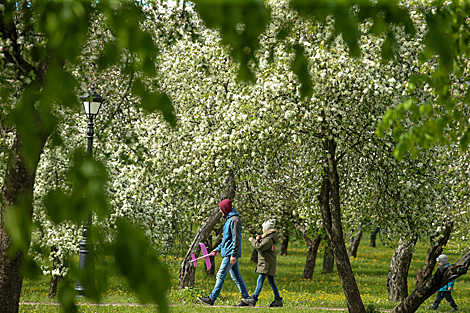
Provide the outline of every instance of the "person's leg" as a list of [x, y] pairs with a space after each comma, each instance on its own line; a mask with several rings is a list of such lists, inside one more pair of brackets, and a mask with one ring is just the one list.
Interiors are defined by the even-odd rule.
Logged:
[[432, 309], [437, 310], [438, 307], [440, 303], [444, 297], [441, 291], [438, 291], [436, 297], [436, 298], [432, 306]]
[[[237, 261], [231, 266], [230, 273], [232, 278], [235, 282], [237, 284], [238, 288], [241, 292], [242, 298], [248, 298], [250, 297], [245, 283], [242, 277], [239, 268], [238, 258]], [[230, 259], [230, 257], [227, 258]]]
[[251, 297], [257, 301], [263, 287], [264, 282], [267, 276], [266, 274], [260, 274], [257, 281], [257, 285], [254, 293]]
[[281, 298], [279, 292], [277, 285], [275, 283], [274, 277], [270, 275], [268, 275], [268, 282], [270, 285], [272, 290], [276, 300]]
[[274, 278], [273, 276], [268, 275], [268, 281], [270, 285], [274, 295], [275, 299], [269, 306], [270, 307], [283, 307], [283, 305], [282, 298], [280, 297], [278, 289], [275, 283]]
[[223, 287], [225, 279], [232, 267], [232, 264], [230, 264], [230, 257], [226, 257], [222, 259], [221, 265], [218, 272], [216, 276], [216, 283], [213, 290], [209, 296], [210, 299], [215, 302], [219, 295]]
[[447, 291], [449, 292], [443, 292], [445, 298], [449, 303], [453, 309], [457, 309], [457, 306], [451, 294], [451, 291]]

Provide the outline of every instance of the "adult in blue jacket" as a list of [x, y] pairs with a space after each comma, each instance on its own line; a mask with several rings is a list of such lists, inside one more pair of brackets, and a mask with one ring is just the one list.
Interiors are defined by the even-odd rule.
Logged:
[[[241, 293], [242, 299], [246, 301], [251, 298], [249, 295], [246, 285], [240, 273], [238, 260], [241, 256], [241, 229], [242, 225], [237, 211], [232, 206], [230, 199], [225, 199], [218, 204], [220, 211], [224, 216], [225, 220], [223, 231], [223, 236], [221, 244], [212, 251], [216, 256], [220, 254], [222, 258], [222, 261], [216, 277], [216, 283], [212, 292], [208, 297], [198, 297], [198, 300], [207, 305], [213, 306], [223, 287], [226, 276], [229, 272]], [[242, 301], [236, 306], [249, 306]]]

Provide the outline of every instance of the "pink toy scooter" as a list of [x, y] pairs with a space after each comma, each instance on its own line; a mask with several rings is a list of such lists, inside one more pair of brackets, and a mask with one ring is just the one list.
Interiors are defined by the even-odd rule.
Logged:
[[192, 260], [194, 267], [196, 267], [197, 263], [196, 261], [204, 258], [206, 265], [208, 271], [211, 267], [211, 262], [209, 257], [215, 255], [215, 253], [208, 253], [207, 249], [203, 243], [199, 243], [200, 247], [201, 246], [202, 253], [203, 255], [201, 257], [197, 258], [195, 258], [194, 254], [191, 254]]

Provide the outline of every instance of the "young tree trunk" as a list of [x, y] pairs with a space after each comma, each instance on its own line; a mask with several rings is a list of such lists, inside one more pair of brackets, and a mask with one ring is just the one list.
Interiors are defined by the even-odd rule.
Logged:
[[374, 227], [374, 229], [371, 233], [370, 238], [370, 247], [375, 248], [376, 246], [376, 239], [378, 234], [380, 230], [380, 227]]
[[[4, 214], [8, 209], [15, 210], [27, 223], [31, 223], [32, 219], [33, 209], [32, 203], [33, 197], [34, 180], [40, 154], [50, 133], [42, 132], [38, 132], [38, 138], [29, 138], [29, 140], [37, 140], [38, 144], [36, 154], [33, 158], [33, 167], [28, 167], [22, 156], [22, 140], [17, 132], [10, 153], [10, 155], [5, 174], [4, 183], [1, 191], [0, 212], [0, 305], [1, 311], [7, 313], [14, 312], [18, 312], [22, 283], [21, 265], [24, 259], [24, 255], [29, 247], [31, 231], [30, 229], [21, 229], [22, 235], [27, 241], [23, 250], [15, 253], [11, 256], [7, 256], [7, 250], [11, 243], [9, 235], [4, 227]], [[31, 127], [40, 127], [34, 125]]]
[[289, 233], [288, 229], [286, 229], [280, 232], [280, 241], [279, 246], [278, 255], [287, 255], [288, 246], [289, 242]]
[[[48, 297], [50, 298], [54, 298], [57, 292], [58, 284], [59, 280], [59, 276], [51, 274], [51, 278], [49, 292]], [[53, 257], [53, 271], [58, 268], [58, 263], [59, 263], [56, 257]], [[51, 247], [51, 254], [57, 252], [58, 250], [55, 245]]]
[[294, 224], [294, 227], [299, 231], [300, 231], [306, 242], [308, 247], [306, 263], [304, 269], [302, 279], [312, 279], [316, 262], [316, 258], [319, 245], [321, 241], [321, 234], [320, 232], [313, 240], [308, 237], [308, 229], [305, 228], [304, 224], [301, 223], [299, 219], [295, 217], [291, 213], [291, 218]]
[[334, 267], [334, 261], [333, 250], [331, 245], [331, 241], [328, 237], [328, 235], [324, 237], [326, 238], [324, 239], [328, 241], [327, 247], [325, 249], [323, 260], [323, 264], [322, 271], [326, 273], [333, 273]]
[[415, 289], [419, 287], [427, 278], [431, 276], [435, 266], [436, 262], [436, 258], [443, 252], [443, 248], [447, 243], [449, 239], [452, 232], [453, 226], [453, 222], [451, 221], [445, 225], [444, 230], [436, 241], [435, 238], [431, 238], [431, 242], [426, 255], [425, 262], [424, 266], [418, 270], [417, 274], [417, 278], [416, 282]]
[[349, 312], [354, 313], [366, 313], [365, 308], [361, 298], [348, 256], [347, 250], [345, 245], [342, 227], [340, 202], [339, 179], [337, 168], [336, 151], [336, 145], [333, 139], [324, 138], [324, 149], [326, 153], [326, 165], [323, 170], [321, 189], [319, 197], [319, 203], [323, 222], [331, 241], [338, 272], [345, 296]]
[[352, 241], [348, 251], [348, 257], [352, 257], [356, 258], [359, 245], [362, 238], [362, 225], [359, 225], [359, 229]]
[[398, 302], [404, 300], [408, 295], [407, 277], [412, 257], [412, 250], [416, 242], [416, 238], [413, 238], [411, 241], [400, 239], [398, 246], [395, 250], [391, 260], [389, 271], [387, 278], [387, 287], [389, 296], [389, 300], [393, 302]]
[[[178, 285], [178, 290], [194, 286], [195, 274], [195, 268], [191, 260], [191, 254], [199, 255], [201, 249], [198, 243], [206, 241], [211, 232], [217, 224], [222, 216], [222, 215], [218, 206], [213, 209], [208, 218], [196, 235], [187, 253], [180, 266]], [[236, 188], [234, 174], [231, 170], [226, 181], [226, 193], [221, 197], [220, 201], [227, 198], [233, 200]]]
[[321, 234], [319, 234], [312, 240], [306, 240], [308, 244], [308, 249], [306, 263], [305, 265], [303, 274], [302, 279], [312, 279], [316, 263], [316, 259], [318, 250], [318, 248], [322, 239]]
[[390, 313], [411, 313], [416, 311], [422, 303], [436, 292], [443, 286], [449, 282], [467, 273], [470, 262], [470, 250], [468, 250], [462, 258], [455, 263], [446, 268], [438, 268], [435, 274], [429, 277], [404, 300], [393, 309]]

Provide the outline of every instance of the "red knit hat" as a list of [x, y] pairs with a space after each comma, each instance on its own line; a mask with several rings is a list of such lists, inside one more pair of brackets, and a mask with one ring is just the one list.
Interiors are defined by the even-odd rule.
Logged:
[[222, 211], [224, 215], [228, 215], [232, 210], [232, 204], [230, 200], [228, 199], [223, 199], [218, 205]]

